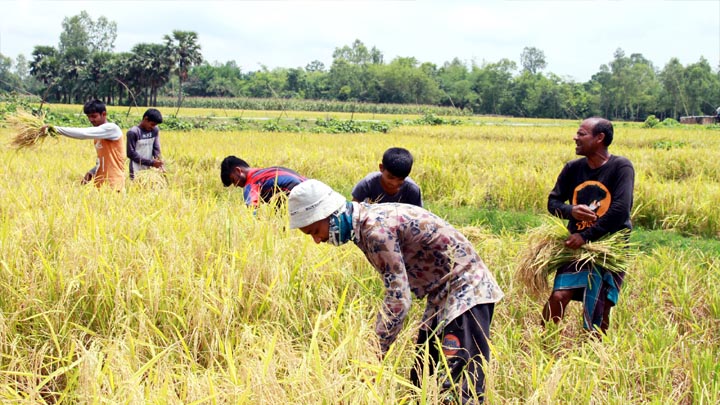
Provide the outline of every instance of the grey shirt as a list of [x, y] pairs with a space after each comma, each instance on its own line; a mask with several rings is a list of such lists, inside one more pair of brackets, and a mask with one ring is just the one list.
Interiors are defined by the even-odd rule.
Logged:
[[393, 195], [386, 194], [381, 185], [381, 172], [377, 171], [369, 174], [355, 185], [352, 191], [352, 196], [354, 200], [362, 202], [373, 203], [384, 203], [395, 202], [415, 205], [421, 207], [423, 207], [420, 187], [408, 176], [405, 180], [399, 191]]
[[140, 126], [133, 126], [127, 133], [127, 156], [130, 160], [130, 177], [133, 178], [137, 172], [147, 169], [151, 167], [155, 158], [160, 156], [159, 129], [155, 127], [150, 131], [144, 131]]

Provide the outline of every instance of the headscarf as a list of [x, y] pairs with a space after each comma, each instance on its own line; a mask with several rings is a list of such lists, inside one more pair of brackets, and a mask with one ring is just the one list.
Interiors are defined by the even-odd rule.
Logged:
[[346, 243], [350, 240], [354, 238], [354, 232], [352, 224], [353, 203], [348, 201], [344, 206], [329, 216], [329, 236], [328, 243], [336, 246], [340, 246]]

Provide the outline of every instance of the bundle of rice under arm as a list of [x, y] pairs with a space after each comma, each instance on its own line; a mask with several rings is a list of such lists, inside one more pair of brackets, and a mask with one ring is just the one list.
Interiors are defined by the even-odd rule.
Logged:
[[628, 229], [608, 235], [594, 242], [588, 242], [578, 249], [567, 248], [564, 243], [569, 234], [562, 220], [551, 216], [551, 221], [530, 231], [528, 235], [528, 247], [520, 253], [518, 264], [515, 274], [518, 281], [527, 287], [528, 293], [533, 296], [539, 296], [549, 288], [548, 277], [561, 266], [574, 262], [578, 269], [597, 266], [612, 272], [623, 272], [627, 270], [632, 254], [628, 240]]
[[22, 110], [18, 110], [14, 113], [8, 114], [5, 119], [7, 123], [11, 125], [16, 130], [16, 134], [11, 141], [10, 146], [15, 149], [20, 149], [37, 146], [41, 142], [45, 140], [48, 136], [57, 137], [58, 133], [52, 125], [46, 125], [44, 121], [45, 114], [41, 112], [41, 115], [37, 116]]

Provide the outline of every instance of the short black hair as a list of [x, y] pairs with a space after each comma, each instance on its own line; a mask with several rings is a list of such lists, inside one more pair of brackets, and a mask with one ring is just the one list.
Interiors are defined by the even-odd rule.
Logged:
[[410, 152], [406, 149], [398, 147], [393, 147], [386, 150], [383, 155], [382, 162], [384, 169], [388, 170], [393, 175], [400, 178], [405, 178], [410, 174], [413, 163], [413, 157]]
[[612, 123], [608, 120], [603, 118], [597, 118], [596, 122], [592, 129], [592, 135], [596, 136], [601, 133], [604, 133], [605, 135], [603, 143], [606, 147], [610, 146], [613, 140], [613, 134], [614, 132]]
[[150, 108], [144, 113], [143, 118], [147, 118], [148, 120], [157, 124], [159, 124], [163, 122], [163, 120], [162, 115], [160, 111], [154, 108]]
[[230, 177], [231, 172], [237, 167], [250, 168], [249, 164], [245, 161], [233, 155], [229, 155], [223, 160], [221, 164], [221, 179], [224, 186], [227, 187], [232, 184]]
[[106, 104], [101, 101], [97, 99], [88, 101], [84, 105], [83, 110], [86, 115], [94, 113], [99, 113], [106, 112]]

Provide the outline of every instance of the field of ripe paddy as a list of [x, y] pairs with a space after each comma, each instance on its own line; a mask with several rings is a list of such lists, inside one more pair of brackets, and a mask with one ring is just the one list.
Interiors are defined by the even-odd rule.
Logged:
[[324, 404], [436, 404], [439, 390], [432, 378], [419, 390], [408, 383], [415, 335], [424, 303], [416, 300], [404, 331], [384, 361], [378, 359], [373, 327], [383, 291], [382, 282], [356, 246], [319, 246], [300, 232], [287, 229], [287, 213], [265, 206], [255, 210], [244, 207], [241, 190], [221, 186], [218, 165], [225, 156], [235, 154], [257, 167], [281, 165], [326, 182], [348, 197], [353, 184], [377, 167], [383, 151], [390, 146], [404, 146], [416, 156], [411, 176], [422, 188], [426, 207], [465, 231], [507, 295], [497, 306], [492, 325], [492, 359], [488, 371], [487, 403], [639, 404], [644, 403], [712, 404], [720, 402], [720, 195], [720, 131], [699, 127], [643, 129], [637, 124], [617, 124], [611, 152], [630, 158], [636, 169], [633, 239], [640, 250], [630, 269], [605, 341], [592, 341], [582, 332], [579, 303], [574, 303], [561, 327], [543, 331], [538, 322], [542, 302], [528, 297], [513, 278], [518, 253], [523, 247], [526, 230], [541, 223], [548, 195], [563, 164], [574, 157], [573, 136], [579, 122], [544, 122], [480, 119], [460, 125], [400, 126], [387, 133], [342, 134], [182, 131], [160, 131], [168, 182], [150, 178], [128, 183], [123, 194], [81, 185], [79, 181], [96, 160], [92, 142], [51, 138], [35, 149], [16, 151], [6, 148], [13, 131], [0, 129], [0, 403]]

